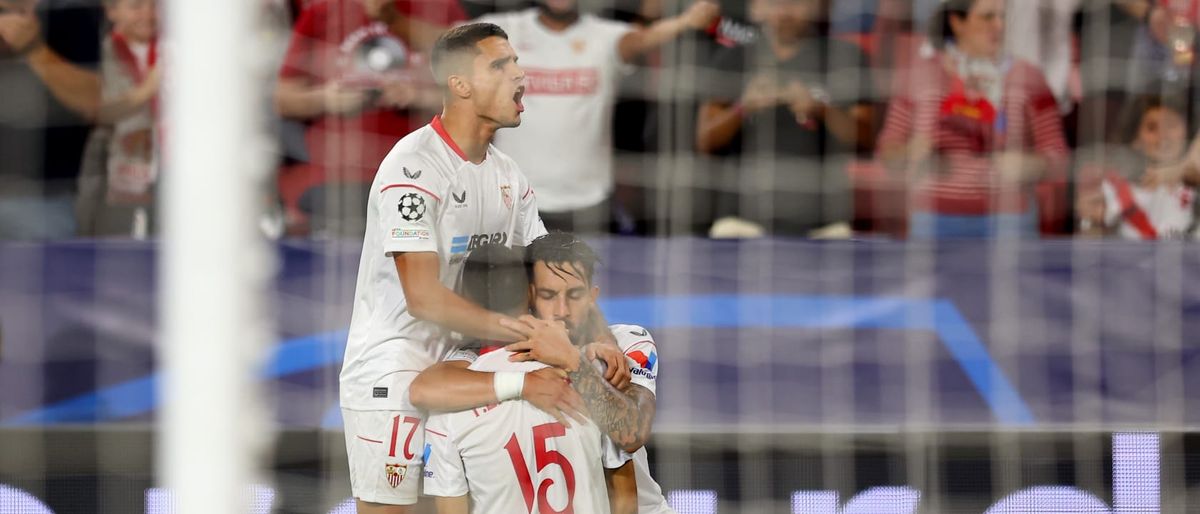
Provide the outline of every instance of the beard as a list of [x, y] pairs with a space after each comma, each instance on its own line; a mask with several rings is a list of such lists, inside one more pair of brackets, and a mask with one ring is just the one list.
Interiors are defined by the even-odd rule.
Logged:
[[581, 346], [587, 343], [586, 339], [587, 334], [587, 330], [581, 330], [581, 327], [576, 326], [575, 324], [567, 320], [563, 320], [564, 323], [568, 332], [569, 338], [571, 342], [574, 346]]

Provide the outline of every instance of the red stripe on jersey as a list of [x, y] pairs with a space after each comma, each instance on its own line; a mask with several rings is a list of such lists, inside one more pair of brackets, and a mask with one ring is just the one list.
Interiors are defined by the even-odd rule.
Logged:
[[1130, 184], [1121, 177], [1112, 174], [1108, 177], [1117, 194], [1122, 213], [1128, 222], [1141, 234], [1144, 239], [1151, 240], [1158, 239], [1157, 232], [1143, 210], [1136, 204]]
[[441, 198], [437, 195], [422, 187], [410, 184], [394, 184], [383, 187], [381, 190], [381, 193], [385, 192], [390, 189], [397, 188], [409, 188], [416, 189], [425, 193], [432, 197], [437, 201], [441, 202]]
[[382, 444], [383, 442], [384, 441], [378, 440], [368, 439], [368, 438], [361, 436], [355, 436], [359, 439], [369, 442], [373, 443]]
[[469, 161], [469, 160], [464, 151], [455, 143], [446, 130], [441, 121], [440, 115], [435, 115], [430, 124], [435, 131], [448, 146], [464, 161]]
[[522, 197], [522, 200], [525, 200], [529, 195], [533, 193], [533, 190], [531, 186]]
[[441, 433], [431, 429], [426, 428], [425, 430], [428, 434], [429, 433], [445, 438], [449, 437], [445, 434]]

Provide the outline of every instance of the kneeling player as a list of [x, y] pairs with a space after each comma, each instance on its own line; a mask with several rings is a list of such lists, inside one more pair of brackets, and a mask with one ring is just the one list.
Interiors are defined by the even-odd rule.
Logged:
[[[622, 402], [605, 403], [595, 399], [611, 396], [594, 383], [576, 380], [576, 388], [581, 382], [590, 384], [584, 396], [594, 419], [615, 440], [623, 435], [622, 446], [629, 451], [634, 451], [634, 461], [628, 464], [613, 477], [614, 485], [622, 490], [631, 490], [636, 481], [636, 503], [614, 510], [652, 514], [673, 513], [649, 472], [646, 452], [640, 445], [648, 437], [655, 408], [654, 395], [658, 368], [657, 349], [647, 329], [631, 325], [613, 325], [607, 327], [618, 344], [624, 363], [631, 372], [634, 386], [627, 388]], [[583, 241], [570, 234], [554, 233], [535, 240], [528, 248], [532, 279], [533, 309], [540, 320], [523, 319], [525, 324], [519, 330], [531, 336], [548, 322], [562, 322], [570, 331], [570, 338], [577, 343], [595, 339], [590, 320], [595, 319], [596, 301], [599, 290], [592, 282], [597, 256]], [[447, 367], [466, 367], [468, 363], [448, 361], [429, 368], [414, 381], [411, 392], [414, 404], [423, 409], [438, 411], [466, 407], [478, 399], [454, 382], [445, 371]], [[522, 344], [512, 348], [531, 347], [536, 350], [522, 355], [521, 359], [535, 357], [547, 361], [557, 360], [571, 362], [571, 357], [548, 357], [543, 346]], [[627, 405], [631, 402], [635, 407], [632, 413]], [[614, 508], [620, 500], [614, 496]], [[594, 344], [588, 348], [603, 348]]]
[[[527, 402], [518, 399], [455, 413], [438, 414], [429, 419], [426, 428], [425, 493], [438, 497], [438, 511], [444, 514], [474, 512], [558, 512], [571, 511], [606, 513], [610, 510], [604, 468], [618, 468], [630, 458], [606, 440], [595, 424], [582, 417], [569, 426]], [[473, 251], [464, 270], [463, 295], [490, 309], [517, 315], [528, 309], [528, 279], [519, 251], [499, 246], [488, 246]], [[472, 370], [495, 372], [499, 380], [546, 368], [545, 364], [534, 362], [510, 362], [511, 351], [498, 350], [487, 352], [470, 364]], [[468, 492], [474, 501], [475, 509], [469, 509]]]

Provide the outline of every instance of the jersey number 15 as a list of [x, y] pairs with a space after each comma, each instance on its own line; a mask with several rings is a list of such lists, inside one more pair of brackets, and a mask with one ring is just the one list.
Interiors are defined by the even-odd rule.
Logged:
[[[533, 427], [536, 472], [541, 473], [543, 469], [552, 464], [560, 466], [564, 477], [567, 495], [567, 505], [561, 510], [555, 510], [548, 504], [547, 493], [550, 487], [554, 485], [554, 480], [549, 478], [544, 479], [539, 482], [536, 493], [538, 511], [542, 513], [574, 514], [573, 503], [575, 492], [575, 479], [573, 469], [566, 457], [556, 450], [546, 450], [546, 439], [564, 436], [567, 431], [562, 423], [554, 422]], [[532, 512], [534, 504], [534, 488], [530, 469], [526, 461], [517, 437], [513, 434], [505, 447], [508, 452], [526, 504], [528, 512]]]

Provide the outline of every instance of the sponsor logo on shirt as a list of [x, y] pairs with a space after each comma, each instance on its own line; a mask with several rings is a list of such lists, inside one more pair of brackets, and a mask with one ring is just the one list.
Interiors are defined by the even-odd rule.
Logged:
[[450, 193], [456, 204], [456, 207], [466, 207], [465, 203], [467, 198], [467, 192], [468, 191], [464, 190], [460, 193]]
[[391, 240], [427, 240], [431, 239], [431, 234], [429, 230], [413, 229], [407, 229], [393, 228], [390, 233]]
[[637, 363], [641, 368], [649, 370], [653, 368], [657, 358], [656, 352], [653, 350], [648, 350], [646, 353], [640, 350], [636, 350], [629, 353], [628, 356]]
[[490, 234], [481, 234], [458, 236], [452, 238], [451, 243], [451, 254], [456, 256], [460, 254], [464, 254], [483, 245], [490, 244], [508, 244], [508, 235], [506, 232], [498, 232]]
[[598, 69], [592, 68], [550, 70], [538, 69], [526, 69], [526, 93], [533, 95], [592, 95], [598, 91], [600, 76]]
[[635, 350], [626, 354], [628, 358], [634, 361], [638, 366], [631, 368], [631, 374], [642, 376], [651, 379], [655, 379], [655, 366], [657, 359], [657, 355], [653, 347], [643, 350]]
[[407, 167], [402, 167], [402, 171], [405, 176], [410, 179], [413, 180], [419, 179], [422, 174], [422, 170], [419, 169], [414, 172], [410, 171]]

